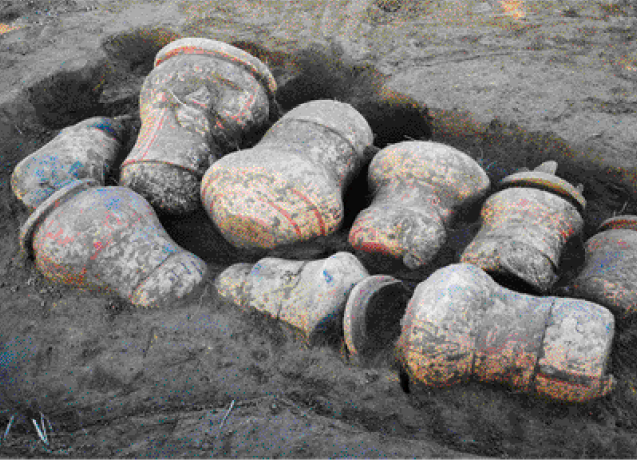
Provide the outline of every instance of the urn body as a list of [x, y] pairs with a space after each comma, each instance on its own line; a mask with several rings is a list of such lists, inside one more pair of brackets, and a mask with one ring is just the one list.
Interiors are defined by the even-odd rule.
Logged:
[[153, 209], [140, 195], [125, 187], [99, 187], [93, 180], [83, 180], [68, 184], [50, 197], [33, 213], [21, 229], [20, 240], [22, 248], [34, 258], [37, 268], [48, 278], [54, 281], [84, 289], [114, 293], [137, 306], [150, 307], [170, 307], [199, 288], [207, 272], [206, 264], [199, 258], [176, 245], [162, 227]]
[[584, 402], [606, 395], [613, 388], [613, 377], [606, 373], [614, 331], [614, 318], [608, 310], [597, 304], [579, 299], [533, 296], [512, 291], [498, 285], [483, 271], [474, 265], [461, 263], [448, 266], [439, 270], [417, 286], [402, 322], [402, 333], [397, 344], [397, 355], [408, 375], [432, 387], [444, 387], [472, 380], [506, 384], [516, 390], [542, 395], [552, 399], [573, 402]]
[[435, 142], [409, 141], [389, 146], [376, 154], [369, 167], [369, 184], [375, 195], [371, 206], [358, 215], [350, 231], [349, 241], [354, 248], [364, 253], [379, 253], [401, 260], [408, 269], [418, 269], [431, 261], [446, 242], [448, 227], [455, 211], [482, 198], [490, 187], [490, 182], [484, 170], [469, 156], [452, 147]]
[[251, 249], [268, 249], [310, 240], [333, 233], [341, 224], [344, 212], [343, 195], [344, 190], [365, 161], [365, 149], [372, 144], [372, 131], [365, 119], [351, 105], [335, 101], [311, 101], [292, 110], [271, 127], [260, 142], [253, 148], [232, 153], [213, 164], [204, 176], [201, 191], [203, 206], [225, 238], [236, 247]]

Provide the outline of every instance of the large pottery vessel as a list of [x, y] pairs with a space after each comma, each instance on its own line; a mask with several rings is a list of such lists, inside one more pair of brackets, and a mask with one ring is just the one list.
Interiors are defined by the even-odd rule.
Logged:
[[371, 206], [360, 213], [352, 226], [349, 236], [350, 245], [362, 253], [382, 254], [402, 261], [407, 268], [414, 270], [426, 265], [434, 258], [447, 239], [447, 228], [455, 212], [463, 207], [471, 204], [484, 197], [490, 185], [486, 172], [469, 156], [452, 147], [435, 142], [409, 141], [389, 146], [376, 154], [369, 167], [369, 184], [375, 195]]
[[509, 282], [531, 292], [546, 293], [558, 279], [558, 270], [562, 248], [567, 241], [581, 232], [584, 224], [582, 214], [586, 203], [581, 193], [581, 185], [578, 189], [556, 176], [557, 162], [546, 162], [533, 171], [519, 172], [506, 177], [499, 183], [499, 190], [486, 200], [481, 211], [481, 228], [475, 238], [465, 249], [460, 261], [477, 265], [498, 279]]
[[631, 319], [633, 321], [637, 313], [637, 216], [629, 215], [622, 215], [607, 220], [602, 223], [597, 233], [586, 241], [585, 246], [586, 256], [583, 269], [569, 285], [570, 292], [573, 296], [586, 299], [603, 305], [613, 312], [618, 321]]
[[37, 268], [48, 278], [54, 281], [85, 289], [114, 293], [137, 306], [150, 307], [173, 307], [200, 286], [206, 275], [206, 265], [201, 259], [177, 246], [164, 230], [152, 208], [140, 195], [125, 187], [101, 187], [93, 180], [74, 181], [56, 192], [38, 207], [21, 229], [20, 242], [23, 249], [34, 258]]
[[202, 200], [204, 207], [225, 238], [236, 247], [251, 249], [269, 249], [284, 245], [292, 244], [331, 234], [340, 227], [344, 214], [343, 191], [365, 160], [366, 148], [372, 144], [373, 134], [366, 120], [349, 104], [324, 100], [308, 102], [293, 109], [271, 127], [260, 142], [253, 148], [232, 153], [213, 164], [204, 176], [201, 189]]
[[120, 120], [103, 117], [93, 117], [64, 129], [52, 140], [20, 162], [15, 168], [11, 176], [11, 187], [16, 197], [32, 211], [56, 191], [71, 181], [81, 179], [94, 179], [103, 186], [111, 171], [127, 135], [127, 129]]
[[265, 258], [254, 264], [241, 263], [230, 266], [217, 277], [215, 284], [221, 297], [244, 309], [256, 310], [288, 324], [301, 333], [309, 344], [340, 342], [342, 335], [342, 318], [348, 296], [354, 286], [369, 275], [359, 261], [351, 253], [341, 252], [326, 259], [311, 261], [294, 261], [277, 258]]
[[472, 264], [453, 264], [437, 271], [417, 287], [402, 321], [402, 333], [397, 344], [397, 356], [409, 377], [432, 387], [445, 387], [471, 380], [507, 384], [516, 390], [569, 402], [585, 402], [608, 394], [613, 386], [613, 377], [606, 373], [614, 331], [614, 316], [604, 307], [585, 300], [553, 297], [539, 297], [518, 293], [499, 286], [484, 271]]
[[160, 212], [174, 214], [186, 214], [200, 207], [199, 189], [201, 178], [212, 162], [230, 151], [237, 150], [245, 140], [263, 127], [269, 119], [270, 104], [277, 86], [267, 66], [251, 55], [223, 42], [202, 38], [184, 38], [171, 43], [157, 53], [154, 70], [147, 76], [140, 93], [140, 112], [142, 127], [136, 144], [122, 165], [120, 183], [133, 189], [142, 195]]

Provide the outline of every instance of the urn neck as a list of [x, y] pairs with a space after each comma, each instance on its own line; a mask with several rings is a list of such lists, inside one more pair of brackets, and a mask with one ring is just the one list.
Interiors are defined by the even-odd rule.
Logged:
[[273, 127], [274, 128], [278, 125], [285, 124], [293, 120], [302, 123], [308, 123], [314, 125], [319, 129], [335, 134], [349, 144], [357, 157], [364, 158], [366, 148], [373, 144], [373, 132], [367, 120], [351, 105], [337, 101], [327, 100], [316, 100], [298, 106], [282, 117]]

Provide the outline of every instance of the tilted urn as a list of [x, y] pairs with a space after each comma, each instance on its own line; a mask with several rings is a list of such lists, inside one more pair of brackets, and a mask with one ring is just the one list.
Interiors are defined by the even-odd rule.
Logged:
[[358, 215], [349, 233], [349, 241], [352, 246], [363, 253], [383, 254], [402, 261], [407, 268], [414, 270], [426, 265], [433, 259], [447, 240], [447, 228], [457, 211], [483, 198], [490, 186], [489, 178], [478, 163], [466, 154], [450, 146], [436, 142], [408, 141], [388, 146], [375, 155], [369, 167], [369, 184], [374, 196], [373, 203]]
[[122, 165], [120, 183], [140, 193], [160, 212], [181, 215], [194, 211], [201, 206], [199, 193], [201, 178], [212, 162], [231, 151], [239, 149], [244, 141], [262, 128], [269, 119], [270, 104], [277, 86], [266, 65], [252, 55], [225, 43], [205, 38], [183, 38], [170, 43], [159, 51], [155, 59], [155, 67], [145, 79], [140, 95], [140, 114], [142, 125], [136, 144]]
[[586, 402], [607, 394], [613, 389], [614, 379], [607, 372], [615, 324], [613, 316], [607, 309], [597, 304], [581, 299], [533, 296], [516, 292], [500, 286], [488, 275], [475, 265], [462, 263], [450, 265], [439, 270], [417, 286], [402, 320], [402, 332], [396, 347], [396, 356], [409, 377], [432, 387], [445, 387], [473, 380], [482, 382], [506, 384], [516, 390], [569, 402]]
[[184, 301], [201, 287], [208, 270], [204, 261], [176, 245], [162, 227], [153, 209], [143, 197], [126, 187], [101, 187], [95, 180], [86, 179], [70, 183], [53, 194], [35, 210], [21, 228], [20, 243], [25, 252], [35, 260], [35, 265], [43, 275], [53, 281], [88, 290], [113, 294], [128, 300], [137, 307], [173, 307]]
[[331, 234], [339, 228], [344, 216], [343, 193], [353, 177], [361, 168], [366, 159], [366, 148], [372, 145], [373, 134], [366, 120], [349, 104], [328, 100], [318, 100], [297, 106], [271, 127], [259, 143], [252, 148], [231, 153], [213, 164], [205, 174], [201, 188], [202, 201], [205, 209], [226, 240], [238, 248], [255, 249], [269, 249], [306, 241]]
[[39, 205], [55, 192], [67, 184], [69, 180], [92, 179], [104, 185], [106, 178], [111, 172], [127, 135], [127, 128], [120, 120], [104, 117], [93, 117], [63, 129], [56, 137], [42, 147], [19, 162], [11, 176], [11, 185], [14, 195], [31, 211], [35, 210]]
[[307, 343], [311, 345], [321, 343], [332, 343], [341, 341], [343, 314], [348, 296], [354, 286], [369, 275], [360, 262], [351, 253], [339, 252], [326, 259], [307, 261], [295, 261], [270, 257], [261, 259], [255, 264], [242, 263], [232, 265], [218, 275], [215, 285], [221, 297], [243, 309], [257, 311], [284, 322], [300, 333]]
[[581, 272], [567, 285], [569, 294], [579, 298], [583, 298], [603, 305], [614, 314], [618, 322], [634, 319], [637, 312], [637, 216], [631, 215], [620, 215], [604, 221], [600, 226], [597, 233], [587, 240], [585, 244], [585, 260]]
[[558, 279], [561, 252], [566, 242], [581, 232], [584, 224], [582, 216], [586, 203], [581, 193], [582, 187], [577, 188], [555, 175], [557, 163], [550, 160], [532, 171], [518, 172], [504, 178], [498, 185], [498, 190], [486, 199], [481, 211], [481, 229], [462, 254], [459, 260], [477, 265], [497, 279], [513, 281], [524, 286], [526, 291], [546, 293]]

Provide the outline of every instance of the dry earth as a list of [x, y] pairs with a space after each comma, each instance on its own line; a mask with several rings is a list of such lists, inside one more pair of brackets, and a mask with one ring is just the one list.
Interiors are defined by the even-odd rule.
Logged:
[[[0, 142], [1, 166], [0, 219], [0, 357], [0, 429], [15, 415], [13, 426], [0, 447], [0, 456], [111, 457], [462, 457], [474, 455], [501, 457], [637, 457], [637, 367], [635, 334], [629, 326], [617, 332], [611, 369], [619, 384], [611, 396], [582, 406], [558, 404], [497, 387], [473, 384], [441, 391], [418, 388], [409, 395], [402, 393], [395, 372], [386, 366], [356, 366], [332, 348], [306, 349], [281, 325], [220, 302], [212, 285], [215, 274], [238, 257], [198, 219], [164, 223], [176, 240], [208, 261], [212, 272], [200, 299], [171, 312], [137, 310], [117, 299], [87, 295], [46, 281], [19, 251], [17, 234], [28, 213], [12, 195], [8, 180], [16, 163], [50, 139], [62, 127], [94, 114], [135, 114], [136, 95], [156, 48], [152, 40], [131, 42], [129, 31], [137, 27], [164, 28], [161, 36], [203, 36], [226, 41], [251, 40], [277, 50], [295, 51], [315, 39], [322, 1], [241, 0], [235, 1], [34, 0], [0, 2]], [[622, 212], [637, 213], [637, 113], [637, 12], [631, 3], [574, 1], [506, 3], [407, 0], [393, 13], [371, 5], [354, 39], [358, 59], [365, 59], [392, 76], [391, 86], [428, 105], [434, 117], [435, 140], [455, 145], [481, 161], [493, 180], [523, 166], [533, 167], [547, 159], [559, 160], [564, 178], [585, 184], [587, 237], [603, 219]], [[566, 280], [576, 269], [582, 258], [575, 247], [565, 255], [562, 271]], [[49, 430], [49, 446], [39, 441], [32, 422], [43, 413]]]

